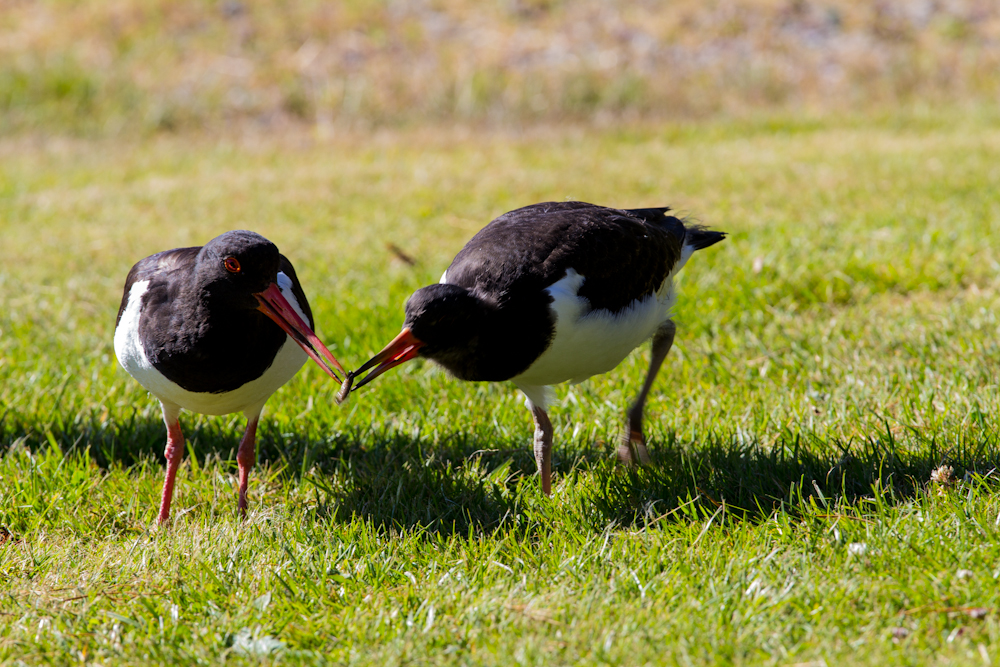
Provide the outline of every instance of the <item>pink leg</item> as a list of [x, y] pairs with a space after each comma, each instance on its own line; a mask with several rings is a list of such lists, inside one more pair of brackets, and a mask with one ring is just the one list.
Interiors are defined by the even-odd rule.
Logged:
[[248, 479], [250, 471], [255, 464], [255, 439], [258, 417], [253, 417], [248, 420], [247, 428], [240, 444], [237, 456], [237, 460], [239, 472], [239, 492], [238, 507], [241, 518], [245, 518], [248, 505], [247, 495], [248, 485]]
[[[641, 391], [628, 412], [628, 425], [621, 438], [618, 450], [618, 459], [625, 464], [650, 464], [650, 459], [642, 431], [643, 414], [645, 402], [654, 380], [672, 346], [677, 326], [670, 320], [666, 320], [661, 326], [653, 337], [650, 367]], [[634, 455], [632, 449], [633, 444], [635, 448]]]
[[551, 453], [553, 438], [553, 429], [550, 421], [545, 411], [539, 407], [531, 404], [532, 415], [535, 423], [534, 440], [534, 450], [537, 466], [541, 481], [543, 493], [547, 496], [551, 496]]
[[162, 492], [158, 522], [163, 525], [169, 518], [170, 510], [176, 475], [184, 450], [184, 438], [180, 426], [178, 416], [179, 410], [171, 410], [163, 405], [164, 418], [167, 428], [168, 435], [165, 450], [167, 465], [166, 474]]

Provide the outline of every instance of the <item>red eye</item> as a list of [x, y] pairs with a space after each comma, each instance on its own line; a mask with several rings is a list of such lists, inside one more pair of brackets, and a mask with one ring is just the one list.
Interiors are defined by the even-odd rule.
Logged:
[[236, 273], [240, 272], [241, 268], [239, 261], [233, 257], [229, 257], [224, 260], [224, 265], [227, 271], [232, 273]]

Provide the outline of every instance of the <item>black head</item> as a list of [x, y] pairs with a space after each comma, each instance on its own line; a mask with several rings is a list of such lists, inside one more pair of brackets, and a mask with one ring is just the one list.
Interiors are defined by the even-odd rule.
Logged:
[[437, 360], [448, 367], [447, 358], [453, 354], [463, 352], [474, 346], [481, 332], [487, 312], [484, 303], [464, 288], [449, 284], [435, 284], [420, 289], [412, 294], [405, 306], [405, 327], [409, 328], [414, 336], [423, 343], [419, 355]]
[[466, 377], [463, 371], [469, 364], [488, 318], [486, 305], [464, 288], [448, 284], [437, 284], [418, 289], [408, 300], [405, 307], [405, 323], [401, 333], [372, 358], [351, 374], [352, 379], [373, 368], [354, 388], [360, 388], [388, 370], [419, 355], [432, 359], [460, 377]]
[[195, 281], [210, 299], [223, 298], [233, 306], [257, 309], [258, 301], [253, 295], [264, 291], [276, 281], [280, 263], [280, 255], [276, 246], [261, 235], [245, 230], [236, 230], [220, 235], [204, 245], [198, 254]]
[[277, 283], [278, 274], [282, 259], [276, 246], [265, 238], [251, 231], [235, 230], [218, 236], [203, 246], [197, 256], [195, 274], [196, 288], [215, 316], [226, 317], [249, 310], [259, 311], [261, 317], [268, 317], [299, 345], [329, 375], [340, 382], [339, 378], [329, 365], [345, 373], [341, 365], [286, 299]]

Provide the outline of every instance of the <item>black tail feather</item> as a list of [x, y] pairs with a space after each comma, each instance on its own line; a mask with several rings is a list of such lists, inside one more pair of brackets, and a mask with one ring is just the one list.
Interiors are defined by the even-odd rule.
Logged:
[[686, 234], [685, 243], [693, 246], [697, 250], [704, 249], [721, 241], [728, 235], [724, 232], [714, 231], [698, 226], [686, 227]]
[[669, 207], [657, 207], [655, 208], [633, 209], [626, 209], [626, 212], [647, 222], [665, 227], [678, 237], [683, 234], [685, 244], [691, 245], [697, 250], [706, 248], [722, 240], [728, 235], [724, 232], [713, 231], [701, 226], [688, 223], [683, 219], [668, 215]]

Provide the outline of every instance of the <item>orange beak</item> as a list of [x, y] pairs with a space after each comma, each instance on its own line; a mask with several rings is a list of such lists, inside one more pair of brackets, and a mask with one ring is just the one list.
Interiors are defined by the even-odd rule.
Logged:
[[395, 338], [380, 352], [373, 357], [356, 371], [351, 373], [352, 377], [360, 375], [370, 368], [376, 367], [354, 387], [354, 391], [390, 369], [418, 356], [418, 350], [425, 344], [412, 334], [409, 328], [404, 328], [400, 334]]
[[284, 297], [276, 283], [272, 283], [269, 287], [262, 292], [254, 294], [259, 303], [258, 310], [265, 314], [277, 324], [329, 375], [334, 379], [341, 383], [340, 377], [330, 368], [330, 364], [346, 376], [346, 372], [338, 361]]

